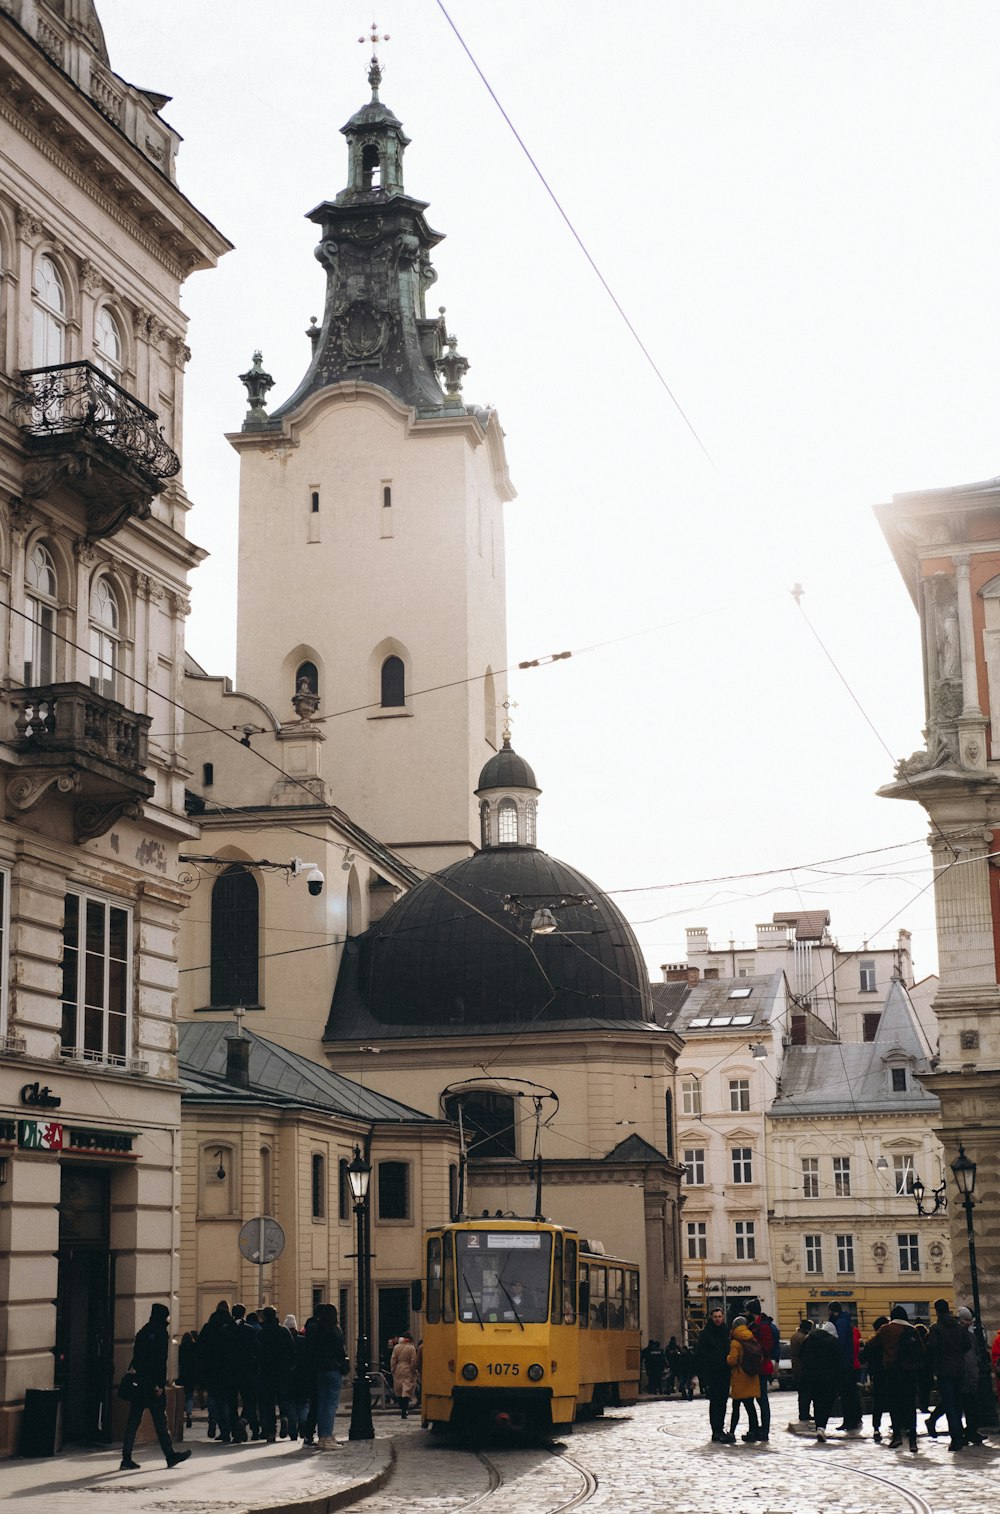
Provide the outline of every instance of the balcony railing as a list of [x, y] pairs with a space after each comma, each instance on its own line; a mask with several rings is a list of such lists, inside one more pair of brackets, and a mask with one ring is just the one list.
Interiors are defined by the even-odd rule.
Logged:
[[128, 711], [123, 705], [95, 693], [82, 684], [68, 683], [13, 691], [9, 699], [16, 712], [14, 747], [31, 758], [46, 756], [73, 759], [88, 757], [110, 765], [121, 773], [141, 777], [147, 764], [149, 716]]
[[157, 484], [177, 474], [181, 462], [164, 439], [155, 414], [118, 383], [87, 360], [22, 371], [19, 390], [12, 404], [13, 419], [29, 437], [45, 438], [79, 434], [104, 444], [148, 479], [155, 494]]

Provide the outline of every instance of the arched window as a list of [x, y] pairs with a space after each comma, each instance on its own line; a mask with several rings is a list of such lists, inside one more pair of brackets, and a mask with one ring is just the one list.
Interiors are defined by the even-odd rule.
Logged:
[[535, 799], [529, 799], [526, 804], [526, 843], [531, 846], [536, 846], [536, 827], [537, 807]]
[[517, 809], [514, 799], [506, 798], [500, 801], [498, 812], [498, 844], [516, 844], [518, 840], [518, 824]]
[[460, 1108], [467, 1152], [470, 1159], [490, 1157], [516, 1157], [516, 1136], [514, 1106], [514, 1098], [509, 1094], [487, 1090], [452, 1094], [445, 1099], [445, 1112], [448, 1118], [457, 1123]]
[[211, 1007], [252, 1006], [259, 1002], [258, 969], [259, 891], [254, 875], [241, 864], [234, 864], [219, 876], [213, 886], [211, 904]]
[[33, 287], [33, 367], [46, 367], [61, 364], [65, 359], [66, 298], [62, 281], [53, 260], [43, 255], [36, 265]]
[[295, 694], [305, 694], [318, 695], [318, 671], [315, 664], [310, 661], [305, 661], [298, 666], [295, 675]]
[[386, 708], [396, 708], [405, 706], [405, 671], [402, 659], [394, 655], [386, 658], [381, 667], [381, 707]]
[[102, 306], [97, 313], [95, 320], [94, 347], [94, 363], [99, 369], [117, 382], [121, 381], [124, 363], [123, 356], [124, 349], [119, 326], [113, 314], [107, 306]]
[[116, 597], [105, 575], [95, 582], [91, 595], [90, 608], [90, 655], [91, 659], [90, 688], [96, 692], [110, 699], [117, 698], [117, 676], [119, 669], [119, 612]]
[[484, 799], [480, 804], [481, 836], [481, 846], [485, 849], [491, 845], [490, 826], [490, 806], [488, 801]]
[[49, 684], [54, 680], [57, 577], [52, 556], [42, 543], [37, 543], [29, 555], [26, 566], [26, 602], [24, 684], [29, 687]]
[[326, 1212], [326, 1196], [325, 1157], [320, 1153], [313, 1153], [311, 1160], [311, 1206], [313, 1219], [324, 1219]]
[[269, 1147], [261, 1146], [260, 1153], [261, 1212], [266, 1215], [270, 1215], [273, 1211], [274, 1206], [272, 1184], [272, 1168], [271, 1151]]
[[378, 148], [373, 144], [366, 144], [362, 149], [362, 190], [378, 190], [381, 186], [381, 164]]

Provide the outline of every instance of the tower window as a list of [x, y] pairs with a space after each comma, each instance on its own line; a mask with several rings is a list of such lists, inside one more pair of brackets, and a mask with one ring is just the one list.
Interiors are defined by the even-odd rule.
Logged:
[[318, 513], [320, 506], [320, 492], [315, 490], [311, 492], [311, 513]]
[[383, 486], [383, 507], [389, 509], [392, 505], [392, 495], [391, 486], [387, 484]]
[[214, 883], [211, 902], [211, 1006], [257, 1005], [258, 1001], [258, 957], [259, 895], [256, 880], [246, 868], [238, 864], [227, 869]]
[[214, 764], [210, 762], [203, 763], [203, 786], [208, 787], [214, 785]]
[[518, 839], [517, 809], [513, 800], [505, 799], [500, 802], [498, 813], [498, 844], [516, 844]]
[[362, 149], [362, 190], [378, 190], [381, 186], [381, 162], [378, 149], [374, 144], [367, 144]]
[[390, 656], [383, 662], [381, 670], [381, 704], [384, 709], [405, 706], [405, 673], [403, 661], [398, 656]]

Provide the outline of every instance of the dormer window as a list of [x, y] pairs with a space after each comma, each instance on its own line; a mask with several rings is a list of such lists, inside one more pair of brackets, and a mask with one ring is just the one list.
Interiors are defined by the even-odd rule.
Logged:
[[367, 144], [362, 147], [361, 169], [362, 189], [366, 191], [381, 189], [381, 161], [378, 148], [373, 144]]
[[896, 1066], [890, 1069], [891, 1084], [891, 1088], [894, 1093], [907, 1091], [907, 1071], [905, 1067]]

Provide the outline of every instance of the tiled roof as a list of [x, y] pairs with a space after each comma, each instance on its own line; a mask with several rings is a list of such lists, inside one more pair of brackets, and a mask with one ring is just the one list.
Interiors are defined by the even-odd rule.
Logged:
[[243, 1037], [251, 1044], [249, 1064], [250, 1086], [246, 1090], [226, 1081], [226, 1039], [233, 1034], [233, 1022], [199, 1021], [179, 1024], [179, 1073], [183, 1100], [229, 1104], [261, 1103], [273, 1107], [309, 1107], [368, 1122], [439, 1123], [430, 1116], [391, 1099], [279, 1045], [243, 1029]]
[[[786, 1051], [781, 1074], [781, 1087], [769, 1111], [772, 1117], [793, 1117], [804, 1114], [925, 1112], [929, 1117], [939, 1109], [939, 1099], [925, 1090], [914, 1075], [929, 1070], [925, 1045], [904, 985], [896, 978], [890, 984], [875, 1040], [869, 1043], [838, 1043], [791, 1047]], [[907, 1090], [892, 1091], [890, 1069], [893, 1064], [907, 1068]]]

